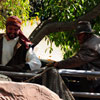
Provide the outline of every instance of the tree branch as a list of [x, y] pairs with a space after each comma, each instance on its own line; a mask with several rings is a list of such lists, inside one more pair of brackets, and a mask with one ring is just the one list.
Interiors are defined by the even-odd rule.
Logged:
[[74, 21], [70, 22], [52, 22], [51, 20], [47, 20], [46, 22], [40, 24], [31, 34], [29, 38], [34, 44], [35, 45], [36, 45], [46, 36], [44, 35], [49, 35], [50, 33], [55, 32], [67, 31], [74, 30], [76, 28], [77, 24], [77, 22], [81, 20], [85, 20], [90, 21], [94, 19], [98, 16], [100, 15], [100, 5], [99, 3], [96, 7], [86, 14], [80, 17]]

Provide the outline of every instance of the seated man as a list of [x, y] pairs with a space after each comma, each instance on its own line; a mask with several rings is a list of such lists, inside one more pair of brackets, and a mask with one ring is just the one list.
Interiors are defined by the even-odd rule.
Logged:
[[[75, 33], [77, 39], [78, 39], [80, 45], [80, 49], [75, 56], [72, 57], [62, 61], [56, 62], [54, 65], [55, 67], [60, 69], [65, 68], [75, 68], [80, 67], [87, 64], [87, 65], [89, 64], [90, 66], [90, 63], [92, 67], [93, 66], [100, 68], [100, 64], [99, 64], [100, 62], [96, 60], [99, 60], [99, 55], [100, 51], [99, 48], [100, 50], [99, 44], [100, 46], [100, 37], [94, 34], [93, 33], [93, 29], [92, 31], [91, 26], [89, 22], [85, 21], [80, 21], [78, 24], [76, 31], [76, 35]], [[89, 66], [88, 67], [89, 69]]]
[[[14, 16], [12, 16], [8, 18], [6, 22], [6, 34], [1, 34], [0, 37], [0, 65], [1, 63], [0, 70], [3, 71], [24, 72], [28, 70], [34, 71], [32, 70], [40, 69], [41, 65], [41, 63], [39, 59], [36, 56], [33, 51], [33, 46], [31, 42], [25, 37], [21, 30], [21, 26], [22, 22], [21, 21], [18, 17]], [[65, 85], [61, 79], [61, 78], [56, 70], [57, 69], [51, 68], [47, 68], [47, 69], [42, 72], [44, 73], [41, 73], [39, 78], [37, 80], [37, 77], [33, 79], [34, 78], [28, 79], [29, 81], [27, 82], [31, 82], [34, 83], [34, 82], [38, 84], [38, 82], [35, 82], [34, 79], [39, 81], [42, 85], [44, 85], [59, 95], [64, 100], [74, 100], [74, 99], [70, 92]], [[11, 78], [13, 81], [16, 81], [16, 79], [14, 80], [14, 76], [11, 77]]]
[[41, 63], [39, 59], [38, 59], [33, 51], [32, 43], [26, 38], [21, 30], [21, 26], [22, 22], [18, 17], [14, 16], [11, 16], [7, 18], [6, 25], [6, 33], [4, 34], [0, 34], [0, 63], [1, 65], [0, 70], [15, 71], [19, 72], [23, 72], [27, 70], [32, 70], [39, 69], [41, 67]]
[[[92, 33], [94, 32], [91, 27], [90, 22], [86, 21], [80, 21], [78, 24], [77, 28], [76, 29], [76, 33], [75, 35], [78, 40], [80, 45], [80, 49], [79, 50], [76, 54], [76, 55], [70, 58], [57, 62], [55, 62], [53, 66], [58, 69], [63, 69], [63, 68], [67, 69], [68, 68], [77, 69], [92, 70], [100, 70], [100, 36], [98, 36], [95, 34]], [[98, 86], [100, 86], [98, 81], [97, 83], [97, 80], [94, 79], [93, 81], [90, 79], [91, 80], [89, 84], [90, 84], [89, 86], [90, 88], [90, 90], [89, 89], [89, 88], [84, 88], [84, 87], [82, 88], [88, 90], [86, 91], [91, 91], [91, 92], [94, 91], [100, 92], [100, 90], [97, 89], [99, 89]], [[83, 86], [88, 86], [88, 85], [84, 85], [84, 84], [83, 82]], [[82, 89], [81, 86], [80, 88]]]

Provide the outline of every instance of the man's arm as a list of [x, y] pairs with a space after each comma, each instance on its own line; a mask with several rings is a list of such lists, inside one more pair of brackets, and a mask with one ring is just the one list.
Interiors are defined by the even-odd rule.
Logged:
[[74, 56], [65, 60], [58, 62], [54, 64], [55, 67], [60, 69], [65, 68], [73, 68], [80, 67], [80, 66], [90, 62], [94, 60], [99, 58], [99, 54], [95, 51], [91, 49], [87, 48], [81, 48], [78, 53]]

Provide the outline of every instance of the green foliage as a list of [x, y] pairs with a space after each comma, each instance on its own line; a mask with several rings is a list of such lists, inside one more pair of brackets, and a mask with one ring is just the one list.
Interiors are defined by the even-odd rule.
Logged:
[[[50, 18], [54, 21], [60, 21], [58, 22], [68, 21], [66, 22], [74, 21], [79, 17], [85, 14], [95, 7], [99, 2], [100, 4], [100, 0], [29, 0], [1, 0], [0, 3], [0, 28], [4, 29], [5, 27], [5, 22], [7, 17], [11, 15], [16, 15], [24, 21], [26, 21], [29, 17], [29, 13], [31, 17], [33, 17], [38, 16], [41, 20], [42, 21], [46, 20]], [[64, 51], [64, 59], [69, 57], [75, 54], [79, 47], [78, 43], [74, 36], [74, 32], [76, 31], [72, 30], [74, 31], [66, 32], [62, 32], [52, 33], [48, 36], [50, 40], [50, 43], [54, 42], [56, 45], [61, 47], [62, 51]], [[93, 28], [97, 31], [96, 34], [100, 34], [99, 29], [100, 31], [100, 17], [97, 17], [97, 18], [91, 21]], [[52, 49], [50, 46], [50, 51], [51, 53]], [[30, 3], [31, 5], [31, 6], [29, 5]]]
[[7, 17], [11, 15], [13, 15], [17, 16], [23, 20], [24, 21], [26, 21], [29, 17], [29, 13], [30, 9], [29, 0], [2, 0], [0, 3], [0, 28], [3, 29], [5, 28], [5, 22]]
[[[52, 18], [53, 21], [58, 21], [60, 22], [65, 21], [69, 22], [67, 21], [73, 21], [77, 19], [79, 17], [85, 14], [95, 7], [99, 2], [100, 4], [100, 1], [98, 0], [42, 0], [42, 4], [41, 7], [38, 8], [38, 16], [40, 17], [41, 21], [44, 20], [48, 20], [46, 19]], [[70, 32], [62, 32], [52, 33], [48, 36], [50, 40], [50, 41], [55, 42], [56, 46], [61, 46], [61, 48], [64, 52], [64, 59], [69, 57], [73, 55], [78, 50], [79, 46], [77, 41], [74, 36], [74, 30]], [[94, 29], [99, 33], [100, 25], [100, 18], [93, 20], [92, 23], [94, 25]], [[93, 23], [96, 23], [99, 19], [99, 23], [95, 24]]]

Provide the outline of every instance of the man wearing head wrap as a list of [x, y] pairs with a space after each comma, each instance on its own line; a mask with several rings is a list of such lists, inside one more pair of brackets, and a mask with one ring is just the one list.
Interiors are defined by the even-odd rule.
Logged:
[[[22, 22], [21, 21], [18, 17], [14, 16], [12, 16], [8, 18], [6, 22], [6, 33], [5, 35], [3, 34], [0, 35], [0, 54], [1, 54], [0, 58], [0, 62], [1, 66], [0, 65], [0, 70], [15, 71], [21, 71], [32, 70], [39, 69], [41, 67], [41, 63], [39, 59], [36, 56], [33, 51], [32, 44], [24, 35], [21, 30], [21, 26]], [[39, 72], [41, 71], [41, 78], [40, 75], [38, 80], [38, 74], [34, 79], [32, 78], [27, 80], [33, 82], [38, 83], [37, 81], [43, 85], [44, 85], [56, 93], [64, 100], [74, 100], [74, 99], [72, 95], [63, 82], [60, 76], [56, 70], [57, 69], [52, 68], [48, 68], [43, 71], [41, 70]], [[19, 81], [21, 80], [16, 80], [16, 77], [14, 80], [13, 76], [9, 78], [11, 78], [14, 81]], [[23, 81], [22, 79], [21, 81]]]
[[41, 63], [39, 59], [38, 59], [33, 51], [33, 44], [26, 38], [21, 30], [21, 26], [22, 22], [18, 17], [14, 16], [11, 16], [7, 18], [6, 25], [6, 34], [1, 34], [0, 37], [0, 64], [4, 66], [2, 67], [0, 67], [0, 70], [19, 71], [19, 72], [29, 70], [35, 70], [40, 68], [41, 67]]

